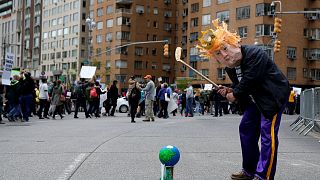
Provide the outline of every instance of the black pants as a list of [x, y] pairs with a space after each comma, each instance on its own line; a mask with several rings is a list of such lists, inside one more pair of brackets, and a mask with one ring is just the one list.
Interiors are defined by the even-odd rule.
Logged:
[[75, 112], [74, 116], [76, 117], [78, 113], [79, 107], [82, 107], [84, 110], [86, 117], [90, 116], [89, 115], [87, 111], [86, 105], [86, 101], [85, 98], [80, 98], [82, 99], [77, 99], [76, 102]]
[[47, 99], [40, 99], [40, 105], [37, 115], [38, 113], [39, 118], [42, 118], [42, 113], [44, 110], [44, 114], [43, 117], [47, 117], [48, 115], [48, 113], [50, 105]]
[[222, 111], [221, 102], [219, 101], [214, 101], [215, 105], [214, 103], [215, 111], [215, 116], [218, 116], [218, 111], [219, 113], [219, 115], [222, 116]]
[[138, 104], [138, 100], [129, 100], [130, 106], [131, 106], [130, 111], [131, 121], [135, 121], [134, 120], [137, 110]]
[[112, 107], [111, 111], [110, 116], [114, 116], [115, 111], [117, 104], [117, 98], [116, 100], [112, 100]]
[[168, 118], [168, 116], [169, 118], [167, 109], [168, 105], [168, 102], [164, 100], [160, 100], [161, 108], [159, 113], [160, 117], [158, 116], [160, 119], [162, 116], [162, 114], [164, 118]]

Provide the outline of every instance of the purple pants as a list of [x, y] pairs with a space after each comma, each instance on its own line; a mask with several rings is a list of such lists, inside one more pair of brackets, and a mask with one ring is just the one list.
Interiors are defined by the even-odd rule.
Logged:
[[[273, 180], [276, 170], [277, 157], [278, 141], [278, 133], [282, 114], [284, 107], [271, 119], [264, 117], [255, 104], [252, 103], [245, 111], [239, 127], [240, 138], [242, 151], [243, 163], [242, 162], [243, 169], [248, 175], [252, 176], [256, 176], [260, 178], [260, 179]], [[261, 134], [261, 151], [260, 153], [258, 141], [259, 142], [260, 134]]]

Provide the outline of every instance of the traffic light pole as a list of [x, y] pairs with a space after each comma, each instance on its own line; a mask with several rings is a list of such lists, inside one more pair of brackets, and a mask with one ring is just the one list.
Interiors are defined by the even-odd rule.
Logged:
[[[287, 11], [283, 12], [282, 10], [281, 1], [272, 1], [271, 6], [271, 12], [275, 20], [274, 25], [274, 32], [272, 36], [272, 44], [274, 47], [272, 59], [274, 61], [275, 52], [279, 52], [280, 50], [280, 43], [281, 43], [278, 39], [277, 41], [278, 36], [277, 34], [281, 32], [281, 19], [276, 17], [278, 13], [279, 14], [306, 14], [315, 13], [319, 13], [319, 11]], [[280, 7], [279, 8], [280, 11], [276, 12], [275, 9], [276, 9], [275, 4], [275, 3], [279, 3]]]
[[91, 57], [103, 55], [101, 54], [106, 53], [116, 49], [129, 46], [134, 45], [141, 44], [145, 44], [160, 43], [168, 43], [168, 40], [162, 40], [160, 41], [146, 41], [138, 42], [134, 42], [119, 46], [109, 49], [105, 51], [91, 56]]

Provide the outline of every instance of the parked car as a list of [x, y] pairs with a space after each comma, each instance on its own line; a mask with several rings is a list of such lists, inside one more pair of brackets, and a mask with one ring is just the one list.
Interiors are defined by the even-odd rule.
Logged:
[[117, 99], [117, 104], [116, 111], [122, 113], [127, 113], [129, 110], [129, 105], [128, 101], [126, 97], [121, 97]]

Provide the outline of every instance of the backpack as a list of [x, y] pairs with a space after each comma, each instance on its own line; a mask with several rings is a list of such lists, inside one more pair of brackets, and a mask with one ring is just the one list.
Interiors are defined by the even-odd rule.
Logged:
[[78, 85], [77, 85], [75, 89], [75, 93], [76, 97], [80, 97], [78, 98], [83, 97], [85, 96], [82, 85], [80, 84]]
[[97, 91], [96, 93], [96, 88], [94, 87], [92, 87], [90, 91], [90, 98], [97, 98], [98, 96]]
[[139, 100], [141, 97], [141, 93], [136, 86], [136, 83], [135, 86], [131, 91], [131, 92], [129, 96], [130, 99], [135, 99]]

